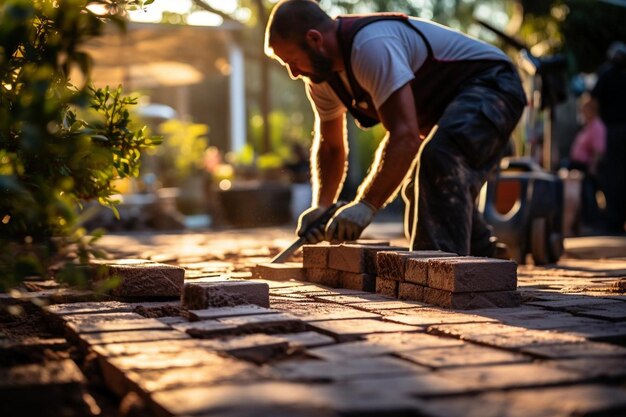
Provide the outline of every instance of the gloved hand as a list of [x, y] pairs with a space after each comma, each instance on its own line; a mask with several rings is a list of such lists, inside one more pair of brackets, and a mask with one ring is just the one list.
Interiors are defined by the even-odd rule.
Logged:
[[357, 239], [372, 220], [377, 210], [368, 203], [354, 201], [339, 209], [327, 225], [325, 233], [326, 240], [343, 242]]
[[323, 206], [319, 206], [317, 207], [311, 207], [303, 212], [299, 218], [296, 233], [299, 236], [304, 237], [309, 244], [314, 244], [324, 240], [324, 231], [325, 225], [321, 224], [319, 228], [312, 229], [308, 233], [304, 234], [309, 225], [322, 216], [327, 207]]

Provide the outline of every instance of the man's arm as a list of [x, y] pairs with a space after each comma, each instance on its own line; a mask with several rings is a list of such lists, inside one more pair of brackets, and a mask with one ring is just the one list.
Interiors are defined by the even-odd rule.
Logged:
[[345, 126], [345, 115], [328, 121], [322, 121], [316, 120], [315, 138], [313, 143], [311, 161], [312, 174], [313, 196], [312, 206], [328, 207], [333, 204], [338, 197], [340, 191], [347, 172], [347, 157], [348, 149], [346, 141]]
[[363, 200], [378, 209], [382, 207], [394, 192], [398, 189], [414, 161], [422, 142], [420, 137], [412, 89], [409, 82], [391, 95], [378, 110], [380, 118], [388, 133], [381, 143], [369, 174], [360, 187], [358, 199]]

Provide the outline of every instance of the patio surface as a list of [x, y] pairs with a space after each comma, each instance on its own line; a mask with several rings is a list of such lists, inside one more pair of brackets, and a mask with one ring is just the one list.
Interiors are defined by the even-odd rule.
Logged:
[[[186, 320], [174, 313], [140, 322], [133, 328], [104, 330], [89, 333], [109, 341], [89, 342], [62, 316], [64, 308], [84, 308], [110, 321], [123, 320], [139, 304], [105, 302], [76, 304], [86, 299], [70, 294], [52, 300], [73, 302], [55, 309], [50, 321], [65, 327], [36, 339], [19, 339], [0, 326], [0, 352], [13, 352], [54, 343], [77, 349], [68, 357], [55, 357], [37, 365], [16, 364], [0, 369], [0, 400], [16, 393], [32, 398], [60, 385], [77, 387], [86, 406], [75, 408], [62, 415], [67, 415], [121, 415], [194, 416], [457, 416], [469, 417], [522, 416], [626, 416], [626, 293], [618, 282], [626, 277], [626, 237], [591, 237], [566, 240], [566, 255], [555, 265], [544, 267], [518, 266], [518, 288], [524, 301], [520, 307], [463, 311], [452, 311], [415, 302], [400, 301], [369, 293], [323, 287], [299, 281], [269, 282], [270, 308], [277, 311], [258, 315], [244, 309], [216, 310], [215, 322], [247, 331], [224, 338], [193, 339], [175, 328]], [[199, 233], [108, 235], [99, 244], [116, 258], [143, 258], [185, 267], [187, 280], [222, 274], [243, 278], [251, 266], [266, 261], [293, 240], [292, 228], [278, 228]], [[405, 246], [398, 223], [372, 225], [366, 237], [389, 240]], [[28, 382], [28, 366], [64, 368], [43, 381]], [[101, 399], [89, 385], [112, 392], [114, 407], [103, 408]], [[264, 331], [282, 318], [289, 321], [291, 330]], [[26, 299], [56, 290], [30, 286]], [[139, 303], [148, 310], [157, 304]], [[176, 300], [161, 305], [178, 306]]]

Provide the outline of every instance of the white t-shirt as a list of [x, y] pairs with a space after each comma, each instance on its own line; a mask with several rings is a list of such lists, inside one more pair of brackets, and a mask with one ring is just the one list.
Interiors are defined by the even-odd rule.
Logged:
[[[415, 78], [415, 74], [427, 58], [428, 50], [421, 36], [417, 32], [401, 21], [383, 20], [368, 24], [357, 33], [354, 39], [351, 55], [352, 70], [359, 85], [369, 93], [377, 110], [396, 90]], [[410, 22], [426, 37], [432, 49], [434, 58], [441, 61], [480, 60], [510, 60], [502, 51], [491, 45], [452, 29], [424, 19], [410, 18]], [[343, 115], [346, 109], [328, 83], [315, 84], [305, 80], [307, 95], [322, 121], [332, 120]], [[339, 72], [340, 75], [349, 92], [350, 88], [345, 72]]]

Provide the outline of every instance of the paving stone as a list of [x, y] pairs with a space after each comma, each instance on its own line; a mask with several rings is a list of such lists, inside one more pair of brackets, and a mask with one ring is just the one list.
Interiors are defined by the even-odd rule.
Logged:
[[[602, 305], [605, 306], [610, 304], [621, 303], [620, 301], [601, 297], [579, 296], [573, 296], [560, 294], [554, 299], [542, 301], [532, 301], [527, 303], [528, 305], [541, 307], [554, 310], [563, 310], [567, 311], [568, 308], [577, 307]], [[546, 296], [542, 294], [542, 296]]]
[[289, 342], [281, 337], [263, 334], [253, 334], [226, 338], [202, 340], [198, 341], [199, 346], [220, 352], [223, 352], [240, 359], [260, 364], [265, 363], [274, 358], [285, 356], [290, 348]]
[[254, 315], [217, 319], [218, 321], [229, 326], [236, 326], [239, 333], [265, 333], [267, 334], [296, 332], [305, 330], [306, 326], [305, 322], [295, 316], [285, 313]]
[[269, 306], [269, 287], [266, 283], [249, 281], [236, 281], [234, 280], [215, 283], [203, 283], [185, 284], [182, 300], [182, 306], [192, 310], [206, 309], [208, 307], [223, 307], [247, 304], [254, 304], [268, 308]]
[[576, 307], [566, 308], [566, 311], [577, 316], [614, 321], [626, 321], [626, 303], [613, 303], [609, 304], [604, 304], [586, 307]]
[[476, 391], [496, 389], [500, 390], [524, 387], [535, 387], [573, 383], [587, 380], [577, 372], [561, 369], [557, 369], [551, 366], [539, 363], [517, 363], [515, 364], [507, 364], [483, 366], [453, 368], [440, 370], [436, 373], [442, 377], [456, 380], [473, 385]]
[[472, 337], [481, 335], [502, 334], [510, 332], [514, 333], [527, 330], [522, 327], [508, 325], [494, 321], [489, 322], [476, 322], [454, 323], [437, 324], [432, 326], [427, 330], [431, 333], [465, 339]]
[[376, 282], [376, 276], [371, 274], [361, 273], [355, 273], [343, 271], [339, 271], [340, 277], [341, 287], [343, 288], [362, 291], [375, 292]]
[[341, 360], [349, 358], [378, 356], [407, 351], [413, 351], [420, 349], [438, 347], [459, 346], [464, 342], [454, 339], [433, 336], [421, 333], [386, 333], [384, 334], [374, 334], [366, 336], [364, 340], [343, 343], [311, 349], [307, 352], [316, 357], [327, 360]]
[[215, 320], [201, 320], [203, 321], [190, 322], [172, 325], [172, 327], [179, 332], [184, 333], [196, 338], [209, 338], [237, 334], [239, 333], [236, 325], [231, 325]]
[[376, 275], [376, 255], [378, 251], [402, 250], [406, 248], [391, 247], [386, 245], [378, 246], [372, 245], [342, 244], [337, 247], [331, 247], [329, 254], [328, 266], [333, 269], [349, 272], [358, 273], [367, 273], [372, 275]]
[[405, 281], [414, 283], [425, 286], [428, 284], [428, 262], [430, 259], [445, 258], [457, 257], [457, 254], [439, 251], [414, 251], [412, 256], [408, 259], [405, 266], [404, 279]]
[[432, 400], [427, 403], [424, 410], [429, 416], [448, 417], [558, 417], [590, 415], [617, 416], [626, 413], [626, 391], [620, 388], [600, 385], [580, 385], [564, 387], [550, 387], [538, 389], [527, 389], [504, 392], [485, 393], [478, 396], [465, 396]]
[[567, 358], [572, 358], [604, 356], [621, 356], [626, 357], [626, 348], [621, 346], [606, 343], [590, 342], [587, 341], [579, 343], [552, 344], [523, 347], [520, 350], [525, 353], [544, 358], [556, 359]]
[[349, 341], [358, 339], [362, 336], [369, 334], [378, 333], [412, 332], [422, 330], [418, 327], [376, 320], [368, 319], [349, 319], [347, 320], [334, 320], [310, 322], [309, 326], [321, 332], [329, 335], [340, 341]]
[[306, 332], [290, 333], [283, 333], [275, 336], [288, 342], [291, 347], [299, 349], [300, 348], [310, 348], [334, 344], [335, 340], [331, 337], [314, 331], [304, 331]]
[[130, 304], [116, 301], [101, 301], [99, 302], [84, 302], [64, 304], [57, 304], [45, 306], [44, 310], [49, 313], [62, 316], [73, 314], [111, 313], [130, 312], [132, 311], [132, 307]]
[[350, 304], [350, 306], [368, 311], [378, 312], [376, 313], [384, 314], [385, 311], [390, 310], [396, 311], [404, 309], [413, 311], [421, 309], [424, 305], [418, 302], [398, 300], [394, 300], [387, 298], [386, 301], [373, 301], [361, 303], [356, 303]]
[[223, 385], [208, 387], [194, 387], [177, 389], [158, 392], [152, 395], [153, 402], [158, 408], [154, 410], [157, 417], [167, 416], [198, 415], [229, 416], [231, 412], [243, 409], [257, 413], [244, 415], [260, 415], [274, 416], [286, 412], [285, 416], [293, 415], [297, 417], [301, 411], [313, 411], [323, 417], [325, 412], [330, 411], [332, 407], [327, 397], [319, 394], [314, 387], [304, 384], [281, 382], [263, 382], [252, 384]]
[[163, 323], [169, 325], [167, 326], [171, 326], [175, 324], [179, 324], [187, 322], [188, 320], [183, 317], [179, 316], [174, 316], [176, 317], [161, 317], [156, 320], [158, 320]]
[[521, 295], [516, 291], [502, 291], [480, 292], [473, 292], [457, 293], [426, 287], [424, 290], [424, 302], [447, 308], [465, 310], [481, 308], [504, 307], [511, 307], [518, 306], [521, 302]]
[[225, 359], [221, 364], [201, 365], [183, 368], [175, 368], [159, 370], [152, 370], [132, 371], [125, 374], [132, 384], [147, 393], [197, 386], [208, 386], [229, 383], [249, 383], [269, 379], [268, 372], [256, 366], [244, 362]]
[[82, 314], [70, 314], [58, 317], [66, 324], [75, 323], [81, 324], [86, 323], [95, 323], [122, 320], [142, 320], [146, 318], [139, 314], [132, 312], [110, 313], [106, 312], [104, 313]]
[[[385, 316], [385, 320], [405, 324], [420, 326], [429, 326], [443, 324], [474, 323], [493, 323], [497, 320], [487, 317], [476, 315], [429, 308], [422, 308], [414, 312], [412, 310], [393, 310], [396, 314], [391, 315]], [[403, 311], [409, 311], [413, 314], [398, 314]]]
[[347, 359], [341, 361], [299, 360], [285, 361], [274, 365], [270, 368], [279, 378], [294, 381], [324, 382], [356, 379], [375, 376], [408, 375], [423, 372], [427, 369], [396, 358], [382, 357], [375, 357]]
[[399, 282], [396, 280], [387, 279], [377, 276], [376, 279], [376, 290], [375, 288], [376, 293], [386, 296], [394, 298], [398, 298], [398, 288]]
[[403, 351], [396, 354], [402, 358], [421, 365], [436, 368], [458, 367], [465, 366], [487, 365], [513, 363], [530, 362], [530, 357], [502, 350], [467, 343], [461, 345]]
[[170, 265], [140, 260], [115, 260], [117, 261], [104, 263], [97, 267], [96, 282], [115, 277], [121, 280], [118, 285], [110, 290], [111, 294], [118, 297], [178, 297], [181, 295], [185, 273], [184, 268]]
[[416, 284], [405, 282], [400, 282], [398, 286], [398, 297], [400, 300], [419, 301], [423, 301], [424, 297], [424, 286]]
[[529, 329], [543, 330], [565, 330], [572, 327], [589, 326], [603, 325], [607, 322], [600, 320], [596, 320], [588, 318], [583, 318], [564, 313], [556, 313], [548, 311], [545, 311], [544, 317], [523, 318], [509, 319], [503, 320], [503, 322], [513, 325], [525, 327]]
[[302, 263], [288, 262], [286, 263], [265, 263], [256, 265], [252, 270], [252, 278], [278, 281], [299, 280], [301, 281], [305, 279]]
[[489, 258], [467, 257], [432, 259], [428, 261], [428, 286], [434, 288], [451, 292], [507, 291], [517, 289], [517, 264], [513, 261]]
[[173, 340], [189, 338], [189, 336], [184, 333], [178, 331], [160, 330], [146, 330], [142, 331], [128, 331], [112, 332], [90, 333], [81, 334], [80, 339], [85, 343], [89, 345], [93, 345], [115, 343], [124, 343], [150, 341]]
[[326, 269], [328, 266], [328, 259], [329, 249], [338, 245], [332, 245], [318, 244], [316, 245], [304, 245], [302, 251], [303, 249], [303, 267], [306, 269], [311, 268]]
[[195, 321], [228, 317], [233, 317], [246, 315], [269, 314], [277, 313], [279, 311], [266, 308], [253, 304], [244, 304], [246, 305], [241, 305], [229, 307], [217, 307], [198, 310], [190, 310], [188, 311], [190, 321]]
[[626, 343], [626, 323], [622, 322], [616, 323], [606, 322], [602, 325], [582, 326], [575, 326], [562, 329], [560, 330], [567, 334], [586, 338], [590, 340], [622, 344]]
[[537, 330], [530, 330], [524, 329], [524, 330], [495, 334], [472, 335], [464, 337], [467, 340], [491, 346], [508, 349], [520, 349], [535, 346], [548, 345], [564, 343], [581, 343], [585, 341], [583, 337], [567, 334], [549, 331]]
[[304, 273], [306, 280], [313, 283], [335, 288], [341, 287], [340, 271], [335, 270], [326, 268], [307, 268]]
[[[52, 416], [51, 417], [92, 415], [83, 398], [89, 395], [84, 392], [83, 385], [85, 381], [82, 373], [73, 361], [67, 359], [58, 361], [48, 361], [44, 364], [36, 364], [20, 365], [7, 368], [0, 368], [0, 415], [5, 416]], [[51, 410], [51, 404], [55, 405]]]
[[156, 319], [147, 319], [142, 317], [138, 319], [129, 319], [98, 321], [92, 321], [86, 320], [75, 322], [68, 322], [67, 327], [73, 334], [78, 335], [88, 333], [117, 332], [122, 331], [145, 330], [169, 330], [170, 327]]
[[99, 356], [104, 357], [131, 356], [141, 354], [177, 353], [189, 349], [198, 349], [201, 345], [201, 341], [196, 339], [187, 338], [175, 340], [159, 340], [127, 342], [102, 344], [91, 346], [91, 350]]
[[308, 299], [296, 300], [271, 302], [274, 308], [296, 316], [306, 321], [329, 320], [351, 318], [380, 318], [379, 314], [369, 312], [361, 310], [345, 305], [336, 303], [326, 302]]
[[390, 301], [389, 298], [381, 295], [373, 294], [366, 294], [344, 295], [335, 295], [333, 294], [313, 297], [318, 300], [349, 305], [354, 304], [360, 304], [372, 302], [381, 302]]
[[626, 356], [615, 356], [613, 357], [590, 357], [554, 360], [546, 363], [558, 368], [575, 371], [579, 373], [588, 379], [595, 378], [615, 378], [622, 381], [626, 376]]

